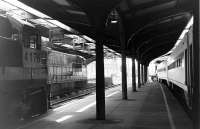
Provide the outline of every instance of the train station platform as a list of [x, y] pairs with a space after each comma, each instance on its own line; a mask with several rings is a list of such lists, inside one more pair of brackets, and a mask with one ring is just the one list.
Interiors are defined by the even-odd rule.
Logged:
[[121, 93], [121, 86], [112, 88], [106, 91], [106, 120], [96, 120], [95, 101], [95, 94], [90, 95], [64, 104], [60, 107], [53, 109], [46, 114], [35, 120], [27, 122], [19, 127], [14, 128], [17, 129], [192, 129], [192, 122], [183, 109], [177, 100], [168, 89], [167, 87], [157, 82], [152, 83], [148, 83], [143, 86], [139, 88], [137, 92], [132, 92], [131, 87], [128, 87], [128, 100], [122, 100]]

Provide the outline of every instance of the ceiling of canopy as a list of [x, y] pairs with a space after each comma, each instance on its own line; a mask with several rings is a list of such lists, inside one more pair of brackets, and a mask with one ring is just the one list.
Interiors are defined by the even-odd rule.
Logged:
[[[92, 39], [97, 40], [100, 36], [104, 43], [108, 48], [112, 49], [116, 52], [120, 53], [122, 49], [121, 50], [120, 36], [122, 32], [124, 32], [125, 40], [126, 53], [130, 58], [133, 54], [145, 64], [147, 64], [153, 59], [166, 53], [171, 50], [174, 45], [178, 39], [188, 22], [192, 16], [192, 0], [19, 0], [29, 6], [45, 14], [46, 15], [39, 18], [34, 18], [38, 15], [32, 13], [32, 15], [26, 15], [29, 17], [30, 21], [36, 24], [40, 23], [49, 28], [54, 26], [55, 24], [52, 25], [52, 21], [58, 21], [64, 24], [63, 28], [70, 33], [75, 34], [86, 35]], [[122, 30], [120, 30], [120, 25], [122, 25]], [[2, 0], [5, 1], [10, 1], [8, 0]], [[47, 21], [47, 23], [42, 21]]]

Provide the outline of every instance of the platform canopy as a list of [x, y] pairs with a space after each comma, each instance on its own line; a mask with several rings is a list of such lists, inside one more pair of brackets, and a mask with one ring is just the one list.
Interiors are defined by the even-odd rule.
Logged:
[[19, 0], [22, 2], [31, 7], [36, 9], [49, 16], [69, 26], [83, 34], [88, 36], [95, 40], [100, 37], [103, 39], [106, 46], [118, 52], [121, 52], [120, 41], [119, 24], [121, 23], [124, 29], [126, 42], [125, 43], [126, 48], [127, 56], [131, 56], [134, 54], [141, 60], [143, 64], [147, 64], [153, 59], [159, 56], [168, 52], [174, 45], [178, 39], [181, 33], [190, 19], [192, 15], [192, 0]]

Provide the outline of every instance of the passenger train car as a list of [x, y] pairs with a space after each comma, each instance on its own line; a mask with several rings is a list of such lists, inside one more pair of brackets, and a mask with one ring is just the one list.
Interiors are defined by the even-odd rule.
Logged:
[[86, 74], [87, 76], [85, 61], [85, 59], [79, 56], [63, 53], [49, 49], [43, 49], [42, 44], [42, 35], [39, 29], [33, 25], [29, 23], [15, 19], [11, 17], [6, 17], [0, 16], [0, 106], [0, 121], [11, 119], [19, 119], [27, 117], [33, 117], [43, 113], [47, 111], [49, 107], [49, 103], [50, 99], [56, 96], [61, 96], [71, 91], [74, 91], [85, 87], [87, 83]]
[[179, 43], [175, 45], [174, 49], [172, 49], [171, 54], [167, 55], [166, 58], [168, 58], [164, 60], [163, 59], [161, 63], [157, 64], [157, 74], [159, 81], [160, 81], [167, 84], [175, 93], [182, 97], [186, 103], [188, 108], [191, 109], [192, 103], [192, 89], [191, 80], [192, 60], [192, 52], [193, 32], [193, 26], [190, 26], [184, 36], [183, 39], [179, 40], [180, 41]]

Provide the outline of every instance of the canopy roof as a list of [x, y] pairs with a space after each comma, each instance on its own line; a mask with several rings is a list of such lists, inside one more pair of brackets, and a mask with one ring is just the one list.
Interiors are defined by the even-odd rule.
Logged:
[[[102, 40], [103, 39], [106, 46], [118, 52], [121, 52], [120, 36], [121, 32], [119, 29], [119, 24], [123, 25], [123, 31], [125, 34], [125, 40], [126, 52], [127, 56], [131, 56], [134, 54], [143, 62], [141, 63], [147, 64], [153, 59], [161, 55], [166, 53], [173, 47], [192, 15], [192, 0], [19, 0], [31, 7], [32, 7], [72, 28], [79, 31], [80, 33], [88, 36], [96, 40], [98, 40], [100, 36]], [[46, 17], [47, 20], [50, 17]], [[75, 33], [74, 29], [73, 31], [71, 32]]]

